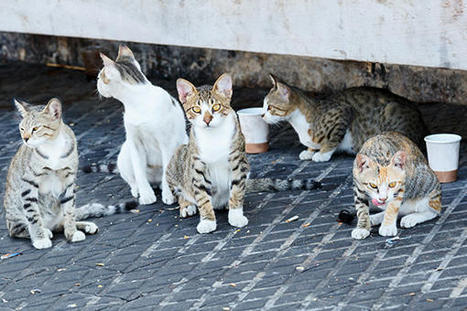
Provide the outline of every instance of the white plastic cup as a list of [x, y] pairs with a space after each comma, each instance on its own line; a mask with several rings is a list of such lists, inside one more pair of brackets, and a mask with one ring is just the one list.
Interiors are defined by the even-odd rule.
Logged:
[[269, 127], [267, 123], [262, 119], [263, 110], [262, 106], [257, 108], [248, 108], [237, 111], [239, 118], [241, 130], [245, 138], [245, 149], [247, 153], [259, 153], [266, 152], [269, 146], [268, 141]]
[[455, 181], [457, 178], [457, 173], [459, 158], [459, 152], [461, 136], [454, 134], [435, 134], [424, 137], [426, 143], [429, 166], [435, 173], [441, 183], [447, 183]]

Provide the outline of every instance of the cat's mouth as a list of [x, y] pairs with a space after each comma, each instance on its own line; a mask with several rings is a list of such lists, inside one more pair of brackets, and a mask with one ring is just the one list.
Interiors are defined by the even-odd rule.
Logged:
[[372, 199], [372, 203], [376, 206], [382, 206], [386, 204], [386, 201], [383, 201], [383, 202], [377, 199]]

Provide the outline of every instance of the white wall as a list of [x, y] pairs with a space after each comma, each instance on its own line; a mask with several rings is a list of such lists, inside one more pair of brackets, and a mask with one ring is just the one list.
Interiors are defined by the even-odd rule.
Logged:
[[5, 31], [117, 40], [173, 45], [215, 48], [340, 59], [454, 68], [467, 70], [467, 7], [463, 0], [283, 0], [86, 0], [0, 0], [0, 31]]

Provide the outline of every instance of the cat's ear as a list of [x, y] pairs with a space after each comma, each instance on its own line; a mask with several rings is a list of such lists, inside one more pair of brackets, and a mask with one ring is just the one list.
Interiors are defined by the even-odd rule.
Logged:
[[17, 109], [20, 113], [23, 118], [27, 115], [28, 111], [29, 111], [30, 105], [23, 101], [19, 100], [15, 98], [14, 99], [14, 103]]
[[185, 79], [179, 78], [176, 83], [178, 93], [180, 102], [183, 104], [187, 103], [186, 102], [188, 97], [190, 97], [196, 93], [196, 89], [194, 85]]
[[233, 92], [232, 89], [232, 79], [230, 75], [231, 74], [225, 73], [218, 78], [214, 84], [213, 89], [213, 91], [222, 96], [226, 98], [231, 98]]
[[398, 151], [398, 152], [394, 154], [391, 160], [391, 165], [400, 169], [404, 169], [406, 162], [407, 157], [407, 153], [404, 151]]
[[62, 114], [62, 105], [60, 100], [56, 98], [52, 98], [47, 104], [45, 108], [43, 109], [43, 113], [45, 113], [47, 114], [55, 120], [60, 119]]
[[371, 167], [372, 161], [368, 156], [361, 154], [357, 154], [357, 155], [355, 160], [360, 173], [361, 173], [365, 170]]
[[278, 81], [277, 77], [276, 77], [271, 73], [270, 72], [269, 76], [273, 84], [273, 88], [277, 88]]
[[277, 91], [282, 98], [287, 101], [289, 100], [290, 90], [290, 88], [286, 85], [283, 83], [279, 82], [278, 81], [276, 85]]
[[134, 55], [130, 48], [127, 47], [129, 46], [124, 45], [120, 45], [119, 48], [118, 55], [116, 59], [116, 61], [118, 61], [122, 58], [128, 57], [134, 59]]
[[113, 66], [115, 62], [104, 54], [103, 53], [99, 53], [104, 65], [104, 66], [108, 67], [106, 66]]

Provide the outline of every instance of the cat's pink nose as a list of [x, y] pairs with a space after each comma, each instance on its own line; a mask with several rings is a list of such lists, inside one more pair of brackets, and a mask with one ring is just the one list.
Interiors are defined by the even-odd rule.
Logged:
[[380, 200], [383, 204], [387, 199], [388, 198], [379, 198], [379, 202]]

